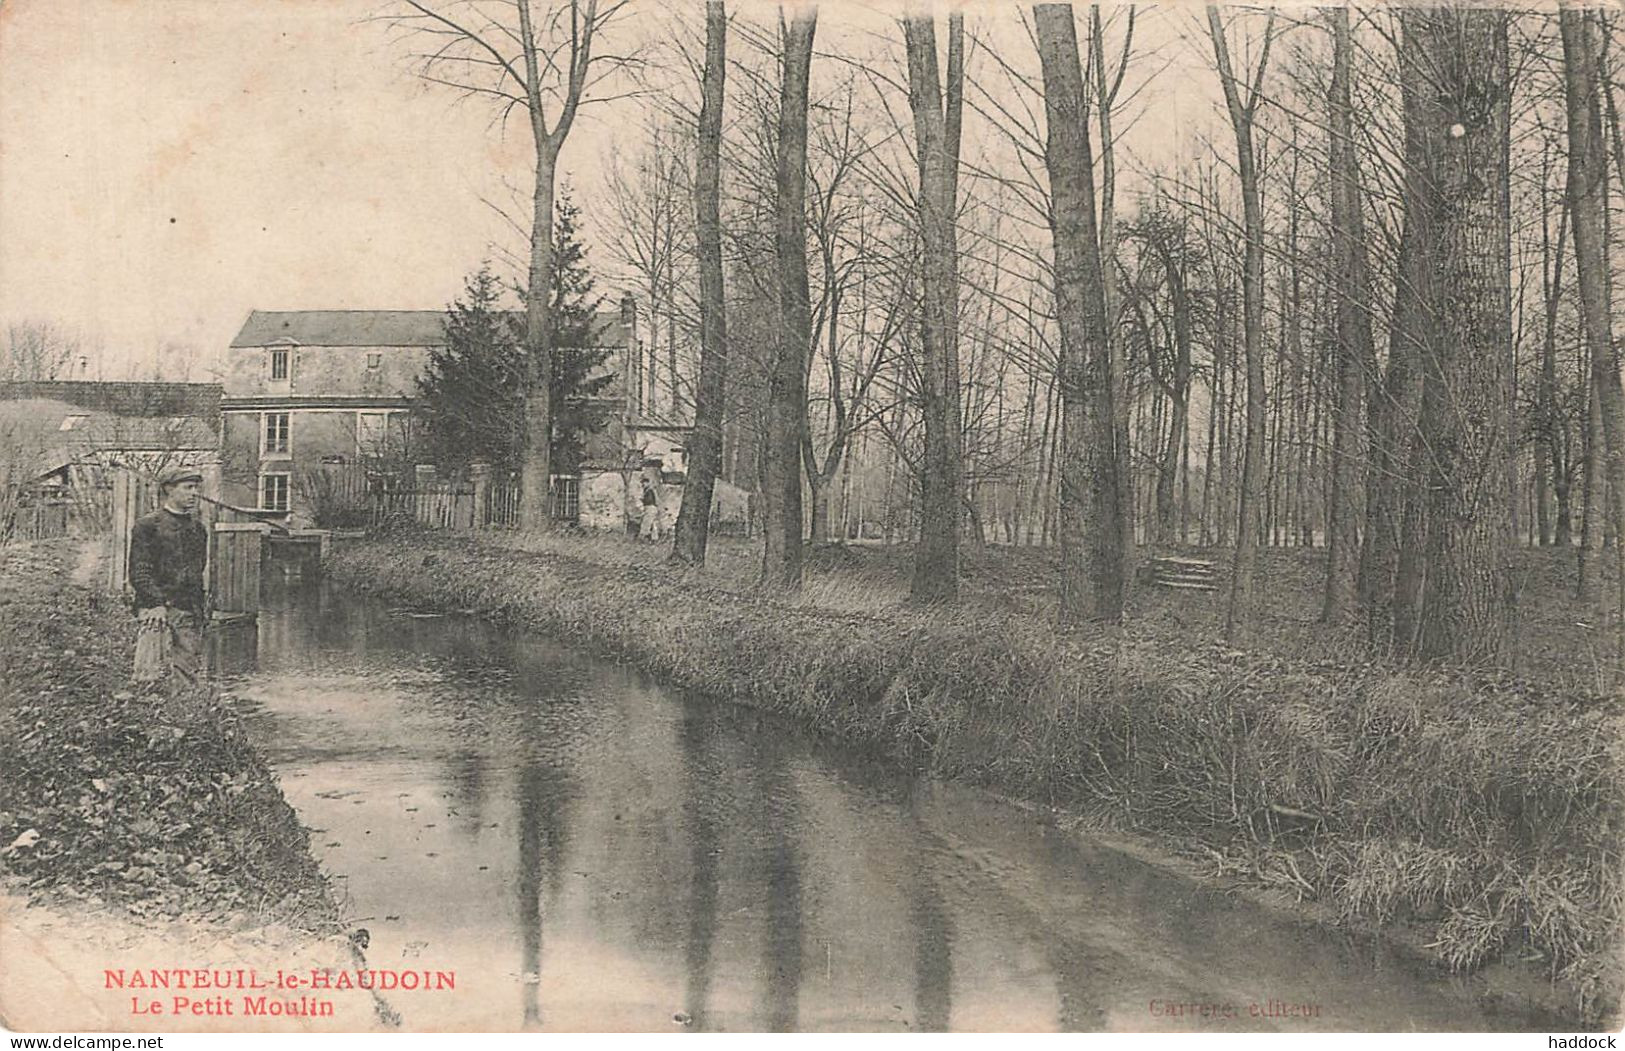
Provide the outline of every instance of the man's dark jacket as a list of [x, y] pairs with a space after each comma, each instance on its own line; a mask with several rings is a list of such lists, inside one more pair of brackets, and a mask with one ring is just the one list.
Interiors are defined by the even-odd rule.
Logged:
[[159, 509], [138, 519], [132, 529], [128, 579], [134, 591], [135, 610], [166, 606], [201, 616], [204, 610], [203, 576], [207, 550], [206, 528], [192, 516]]

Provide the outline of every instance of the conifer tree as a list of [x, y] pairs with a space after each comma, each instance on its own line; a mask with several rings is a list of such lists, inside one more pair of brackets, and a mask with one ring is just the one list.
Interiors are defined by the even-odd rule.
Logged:
[[426, 450], [437, 464], [458, 469], [472, 462], [487, 462], [500, 469], [517, 468], [523, 455], [523, 333], [512, 311], [499, 309], [502, 287], [486, 264], [465, 280], [464, 294], [447, 309], [445, 346], [431, 348], [427, 367], [418, 378], [416, 410], [425, 432]]
[[[455, 468], [486, 461], [500, 470], [519, 469], [524, 454], [524, 320], [522, 312], [501, 308], [503, 286], [486, 265], [466, 279], [464, 293], [446, 312], [446, 346], [431, 349], [428, 365], [418, 380], [418, 414], [427, 436], [427, 448], [438, 464]], [[596, 317], [605, 297], [598, 295], [576, 227], [580, 212], [565, 190], [555, 212], [553, 284], [550, 315], [552, 327], [551, 402], [553, 407], [550, 459], [556, 474], [571, 474], [579, 470], [587, 436], [605, 426], [612, 407], [596, 400], [614, 381], [613, 372], [603, 368], [610, 351], [597, 346], [604, 332]]]
[[578, 472], [588, 435], [602, 429], [611, 413], [610, 405], [591, 400], [605, 393], [615, 379], [612, 372], [603, 368], [610, 352], [600, 346], [604, 327], [596, 320], [606, 297], [595, 293], [595, 280], [586, 263], [586, 248], [579, 239], [577, 228], [580, 211], [567, 187], [562, 190], [555, 210], [553, 286], [550, 315], [553, 339], [551, 392], [552, 418], [551, 462], [554, 474], [566, 475]]

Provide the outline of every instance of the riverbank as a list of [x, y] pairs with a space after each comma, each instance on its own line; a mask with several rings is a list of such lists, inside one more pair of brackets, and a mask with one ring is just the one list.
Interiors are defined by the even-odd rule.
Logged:
[[[79, 545], [61, 539], [13, 546], [0, 551], [0, 796], [0, 866], [7, 898], [5, 929], [8, 963], [37, 955], [29, 932], [46, 913], [72, 917], [107, 915], [145, 928], [162, 945], [214, 943], [254, 932], [279, 931], [310, 944], [343, 936], [339, 907], [309, 850], [308, 836], [229, 706], [206, 689], [167, 697], [131, 689], [127, 682], [134, 641], [134, 618], [91, 585]], [[69, 938], [58, 924], [51, 952], [65, 952]], [[6, 1000], [8, 1020], [30, 1002]], [[190, 958], [166, 958], [168, 967], [187, 964]], [[104, 958], [88, 974], [116, 965]], [[81, 934], [100, 925], [81, 922]]]
[[703, 574], [680, 574], [606, 554], [589, 559], [558, 551], [519, 551], [467, 538], [406, 535], [340, 547], [329, 570], [344, 585], [415, 605], [459, 609], [617, 654], [674, 684], [734, 702], [786, 713], [817, 730], [928, 770], [1078, 813], [1095, 826], [1142, 834], [1188, 856], [1209, 858], [1214, 871], [1311, 899], [1346, 925], [1404, 927], [1443, 965], [1462, 972], [1496, 961], [1523, 961], [1558, 979], [1590, 1015], [1611, 1014], [1617, 999], [1616, 937], [1620, 927], [1619, 706], [1585, 694], [1540, 695], [1508, 684], [1377, 669], [1359, 663], [1310, 662], [1126, 632], [1058, 637], [1047, 623], [1020, 614], [865, 605], [837, 576], [814, 580], [803, 598], [789, 601], [712, 585]]

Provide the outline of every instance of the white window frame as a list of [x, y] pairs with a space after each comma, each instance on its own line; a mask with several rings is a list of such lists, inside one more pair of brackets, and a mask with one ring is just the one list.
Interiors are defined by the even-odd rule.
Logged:
[[[356, 414], [355, 428], [356, 438], [356, 454], [358, 459], [380, 455], [387, 444], [388, 429], [391, 415], [389, 411], [375, 410], [358, 410]], [[376, 419], [378, 449], [369, 449], [365, 443], [363, 431], [363, 419]]]
[[[260, 454], [262, 459], [292, 459], [291, 432], [291, 421], [292, 413], [287, 411], [265, 411], [260, 414]], [[282, 417], [283, 421], [281, 448], [272, 448], [270, 440], [270, 422], [273, 417]]]
[[[283, 345], [268, 348], [268, 370], [267, 375], [270, 381], [276, 383], [284, 383], [289, 382], [291, 376], [292, 354], [292, 346]], [[283, 365], [282, 375], [278, 376], [276, 367], [279, 357]]]
[[[281, 513], [286, 512], [291, 509], [291, 477], [288, 472], [280, 471], [266, 471], [260, 473], [257, 495], [259, 510]], [[275, 478], [282, 478], [282, 507], [274, 507], [267, 498], [268, 494], [267, 489], [269, 480]]]

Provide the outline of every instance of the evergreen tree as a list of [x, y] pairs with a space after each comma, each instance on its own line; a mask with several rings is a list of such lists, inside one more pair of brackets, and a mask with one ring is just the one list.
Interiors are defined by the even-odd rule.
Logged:
[[425, 431], [427, 451], [441, 466], [462, 467], [472, 462], [485, 462], [499, 468], [518, 468], [523, 452], [523, 333], [513, 311], [498, 309], [502, 287], [486, 265], [466, 279], [463, 297], [453, 303], [445, 316], [446, 346], [431, 348], [429, 361], [417, 384], [417, 413]]
[[[464, 295], [447, 310], [445, 346], [432, 349], [427, 367], [418, 379], [418, 413], [427, 434], [428, 450], [442, 466], [459, 467], [482, 460], [499, 469], [518, 469], [523, 458], [523, 389], [525, 375], [523, 313], [499, 308], [503, 288], [487, 264], [466, 280]], [[595, 346], [603, 333], [596, 316], [605, 297], [594, 294], [595, 279], [586, 266], [586, 253], [575, 228], [581, 212], [564, 190], [555, 210], [552, 310], [553, 344], [551, 387], [552, 416], [551, 465], [555, 474], [571, 474], [579, 470], [587, 436], [605, 426], [613, 407], [593, 401], [614, 382], [613, 373], [603, 368], [610, 352]]]
[[586, 264], [586, 247], [580, 242], [576, 227], [580, 212], [567, 186], [561, 192], [555, 209], [553, 286], [550, 316], [553, 328], [551, 403], [553, 407], [551, 449], [552, 472], [563, 476], [578, 472], [588, 435], [602, 429], [611, 414], [611, 406], [591, 400], [604, 393], [614, 381], [613, 373], [603, 368], [610, 352], [598, 347], [604, 330], [596, 319], [606, 297], [595, 294], [595, 280]]

